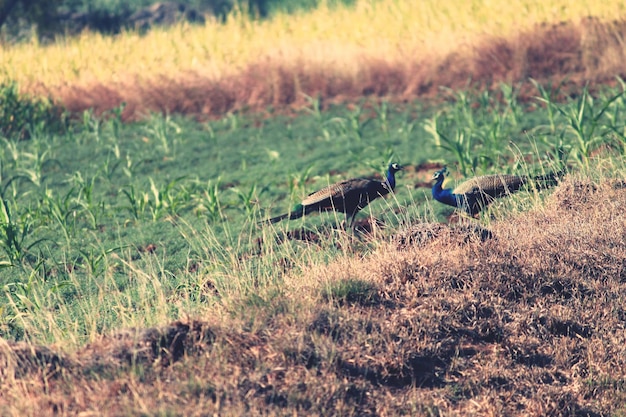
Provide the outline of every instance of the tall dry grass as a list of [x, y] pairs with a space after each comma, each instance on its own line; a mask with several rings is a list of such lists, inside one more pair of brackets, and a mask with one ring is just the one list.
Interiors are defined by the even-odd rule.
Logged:
[[[207, 114], [212, 115], [247, 107], [280, 106], [304, 101], [303, 95], [319, 95], [332, 98], [352, 98], [366, 94], [385, 95], [405, 98], [431, 91], [441, 85], [454, 86], [470, 78], [491, 81], [514, 81], [530, 76], [541, 78], [552, 73], [573, 73], [586, 77], [611, 76], [624, 71], [623, 25], [609, 22], [621, 21], [626, 11], [623, 2], [561, 1], [543, 2], [527, 0], [507, 2], [426, 1], [422, 2], [361, 0], [353, 7], [322, 7], [309, 13], [293, 15], [278, 15], [267, 21], [251, 21], [243, 14], [232, 14], [225, 24], [210, 22], [201, 27], [184, 25], [168, 29], [154, 29], [145, 35], [129, 32], [113, 37], [87, 33], [44, 46], [36, 43], [2, 47], [1, 79], [17, 80], [24, 90], [51, 94], [76, 112], [92, 106], [101, 111], [118, 105], [123, 101], [129, 104], [126, 115], [136, 115], [149, 110]], [[567, 21], [565, 26], [550, 26]]]

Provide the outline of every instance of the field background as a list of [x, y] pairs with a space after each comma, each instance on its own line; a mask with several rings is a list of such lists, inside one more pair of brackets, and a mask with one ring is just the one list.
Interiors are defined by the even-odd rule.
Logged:
[[[0, 212], [0, 414], [7, 415], [294, 415], [623, 415], [626, 383], [624, 288], [626, 280], [626, 165], [626, 136], [623, 61], [623, 2], [405, 2], [397, 0], [326, 5], [257, 19], [238, 9], [225, 20], [107, 36], [92, 32], [46, 44], [34, 41], [2, 46]], [[355, 232], [345, 232], [333, 213], [267, 226], [258, 221], [287, 211], [309, 193], [332, 182], [357, 176], [380, 176], [391, 160], [405, 165], [395, 195], [376, 201], [360, 214]], [[541, 174], [567, 167], [568, 172], [555, 189], [540, 191], [531, 188], [496, 203], [477, 219], [468, 219], [430, 198], [431, 173], [447, 164], [452, 173], [449, 183], [483, 173]]]
[[569, 80], [580, 84], [586, 80], [606, 80], [623, 72], [624, 52], [620, 17], [625, 13], [623, 2], [514, 1], [502, 3], [492, 2], [423, 1], [418, 4], [406, 1], [357, 1], [353, 6], [333, 5], [293, 14], [275, 13], [271, 19], [251, 20], [246, 13], [233, 12], [224, 24], [210, 21], [204, 26], [183, 25], [168, 29], [155, 29], [144, 35], [129, 32], [119, 36], [106, 36], [90, 33], [42, 47], [35, 42], [2, 49], [2, 78], [17, 81], [23, 91], [52, 96], [74, 112], [93, 107], [98, 113], [126, 103], [124, 118], [141, 116], [151, 111], [166, 111], [218, 116], [230, 111], [306, 104], [306, 97], [324, 97], [326, 102], [352, 100], [362, 96], [385, 97], [402, 100], [439, 93], [439, 85], [461, 89], [470, 79], [489, 88], [500, 82], [527, 81], [529, 77], [543, 80], [556, 73], [567, 74]]

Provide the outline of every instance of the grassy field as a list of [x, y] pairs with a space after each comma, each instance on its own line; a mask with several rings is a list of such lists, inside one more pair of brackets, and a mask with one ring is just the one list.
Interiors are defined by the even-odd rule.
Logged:
[[[624, 289], [626, 265], [626, 137], [624, 85], [620, 75], [622, 3], [509, 3], [496, 7], [485, 3], [362, 2], [352, 9], [341, 6], [256, 23], [235, 15], [224, 25], [185, 27], [107, 38], [89, 33], [45, 47], [33, 44], [3, 49], [0, 121], [0, 415], [532, 415], [619, 416], [625, 414]], [[346, 232], [339, 225], [344, 215], [325, 214], [273, 225], [258, 222], [289, 210], [309, 193], [340, 179], [380, 175], [391, 160], [404, 164], [395, 194], [371, 203], [358, 217], [356, 232]], [[476, 219], [469, 219], [430, 198], [431, 175], [445, 164], [453, 172], [447, 183], [486, 173], [543, 174], [566, 166], [569, 172], [554, 189], [539, 191], [531, 188], [498, 201]], [[421, 88], [398, 63], [438, 49], [443, 61], [432, 61], [441, 78], [427, 78], [437, 100], [414, 100]], [[67, 120], [45, 101], [16, 96], [16, 85], [6, 80], [16, 80], [24, 91], [63, 92], [77, 104]], [[499, 70], [499, 58], [507, 57], [532, 71]], [[477, 42], [483, 46], [468, 51], [475, 59], [470, 66], [457, 49]], [[476, 90], [463, 66], [478, 72]], [[260, 59], [276, 72], [264, 72], [256, 66]], [[611, 78], [611, 85], [584, 82]], [[309, 87], [295, 87], [312, 75]]]
[[[427, 149], [434, 149], [411, 114], [420, 108], [416, 105], [398, 112], [386, 109], [383, 124], [374, 111], [338, 109], [330, 114], [319, 113], [294, 119], [277, 118], [268, 120], [234, 116], [216, 122], [196, 123], [188, 119], [157, 116], [136, 125], [123, 125], [115, 116], [106, 122], [86, 114], [82, 122], [62, 136], [35, 131], [28, 140], [5, 140], [3, 148], [3, 192], [7, 216], [3, 245], [5, 266], [2, 282], [15, 304], [3, 310], [4, 335], [12, 338], [28, 336], [39, 342], [66, 339], [79, 345], [119, 326], [155, 324], [207, 305], [201, 293], [179, 304], [167, 302], [167, 293], [196, 282], [197, 290], [224, 274], [217, 286], [229, 285], [238, 264], [246, 275], [254, 272], [246, 268], [269, 268], [261, 275], [271, 279], [273, 256], [266, 265], [255, 265], [255, 258], [240, 265], [236, 258], [255, 251], [254, 240], [274, 235], [275, 230], [258, 227], [256, 222], [276, 212], [290, 209], [306, 192], [348, 175], [376, 175], [397, 152], [422, 160], [413, 143], [422, 142]], [[162, 314], [97, 314], [92, 310], [115, 311], [122, 304], [153, 300], [155, 288], [143, 288], [147, 293], [128, 283], [136, 281], [133, 271], [152, 270], [152, 278], [168, 276], [159, 307]], [[66, 322], [82, 323], [68, 333]], [[59, 297], [67, 308], [62, 315], [58, 309]], [[314, 219], [311, 225], [327, 223], [329, 219]], [[40, 299], [38, 307], [26, 300], [33, 297]], [[17, 241], [12, 241], [10, 230], [18, 231]]]
[[[2, 227], [0, 231], [2, 303], [0, 334], [8, 341], [27, 341], [26, 345], [4, 342], [3, 415], [90, 411], [98, 401], [110, 401], [110, 414], [177, 414], [209, 409], [224, 414], [239, 414], [266, 407], [276, 413], [373, 414], [521, 413], [533, 414], [619, 411], [623, 392], [619, 338], [603, 337], [620, 325], [621, 297], [625, 250], [623, 238], [625, 128], [621, 116], [626, 108], [621, 90], [607, 90], [593, 97], [585, 92], [564, 103], [551, 103], [549, 91], [538, 87], [535, 102], [519, 101], [514, 88], [503, 85], [498, 95], [481, 91], [449, 92], [440, 106], [386, 104], [338, 107], [322, 112], [315, 101], [299, 117], [234, 116], [202, 123], [185, 118], [155, 115], [140, 123], [122, 124], [119, 110], [103, 120], [87, 113], [66, 131], [51, 131], [44, 123], [28, 127], [28, 140], [5, 138], [2, 149]], [[489, 232], [472, 232], [476, 220], [458, 219], [460, 225], [452, 230], [435, 222], [448, 220], [452, 210], [430, 200], [429, 179], [434, 169], [448, 163], [457, 178], [489, 172], [536, 173], [556, 169], [565, 161], [572, 172], [554, 193], [526, 191], [496, 203], [479, 221]], [[329, 214], [263, 227], [257, 221], [288, 210], [309, 192], [342, 178], [379, 174], [391, 159], [406, 165], [395, 195], [372, 204], [358, 218], [376, 217], [377, 227], [365, 220], [353, 234], [336, 227], [342, 218]], [[118, 333], [121, 329], [159, 327], [179, 319], [184, 320], [165, 329]]]
[[[624, 97], [613, 89], [596, 98], [586, 94], [565, 104], [551, 103], [547, 90], [538, 89], [536, 103], [520, 104], [512, 87], [503, 85], [499, 96], [483, 92], [449, 92], [449, 104], [438, 107], [387, 104], [340, 107], [321, 113], [314, 104], [299, 117], [230, 116], [221, 120], [199, 123], [186, 118], [154, 115], [144, 122], [126, 125], [120, 121], [120, 110], [103, 120], [87, 112], [64, 133], [53, 133], [40, 124], [28, 128], [28, 140], [4, 138], [2, 152], [3, 233], [0, 237], [3, 269], [0, 282], [5, 287], [1, 334], [12, 339], [26, 339], [36, 343], [63, 342], [75, 347], [119, 327], [155, 325], [189, 312], [196, 314], [211, 305], [200, 290], [209, 283], [223, 296], [233, 289], [238, 296], [247, 296], [254, 281], [280, 286], [282, 274], [277, 274], [274, 262], [284, 257], [301, 266], [326, 261], [344, 252], [333, 250], [335, 216], [326, 215], [264, 228], [257, 222], [290, 209], [307, 194], [337, 180], [353, 177], [379, 175], [391, 160], [406, 165], [395, 196], [368, 207], [381, 222], [394, 229], [415, 221], [440, 219], [449, 210], [430, 203], [430, 178], [436, 166], [449, 163], [458, 178], [491, 172], [538, 173], [559, 169], [564, 162], [587, 171], [598, 164], [596, 156], [620, 158], [626, 150], [623, 121]], [[274, 235], [301, 230], [303, 225], [325, 240], [323, 254], [299, 241], [275, 244]], [[535, 205], [537, 196], [529, 193], [519, 204]], [[188, 285], [201, 293], [187, 294]]]

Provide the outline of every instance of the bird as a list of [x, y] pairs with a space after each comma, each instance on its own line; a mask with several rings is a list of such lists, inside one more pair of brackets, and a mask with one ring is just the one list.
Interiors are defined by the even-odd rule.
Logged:
[[314, 212], [335, 211], [345, 213], [346, 219], [352, 228], [356, 214], [376, 198], [384, 196], [393, 191], [396, 185], [395, 173], [404, 168], [397, 163], [391, 163], [387, 168], [385, 179], [381, 181], [364, 178], [355, 178], [339, 182], [326, 187], [309, 195], [289, 213], [284, 214], [266, 220], [266, 222], [275, 223], [285, 219], [294, 220]]
[[506, 174], [499, 174], [479, 176], [467, 180], [459, 185], [454, 189], [443, 189], [442, 185], [447, 173], [447, 166], [440, 170], [435, 172], [433, 176], [434, 184], [432, 188], [432, 195], [435, 200], [447, 205], [462, 209], [471, 216], [475, 216], [496, 199], [509, 195], [517, 191], [530, 182], [536, 183], [539, 188], [545, 188], [557, 183], [559, 177], [563, 175], [564, 171], [560, 171], [534, 177]]

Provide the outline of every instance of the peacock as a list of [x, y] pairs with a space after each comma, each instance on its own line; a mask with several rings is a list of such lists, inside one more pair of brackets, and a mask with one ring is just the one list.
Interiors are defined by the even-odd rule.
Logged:
[[285, 219], [294, 220], [313, 212], [334, 211], [345, 213], [347, 222], [352, 226], [357, 213], [375, 199], [386, 195], [394, 190], [396, 184], [395, 173], [404, 168], [396, 163], [391, 163], [388, 167], [385, 180], [379, 181], [374, 179], [356, 178], [343, 181], [330, 185], [309, 195], [291, 212], [268, 219], [266, 222], [275, 223]]
[[434, 173], [433, 178], [435, 182], [432, 188], [432, 194], [434, 199], [444, 204], [462, 209], [471, 216], [475, 216], [483, 209], [493, 202], [497, 198], [503, 197], [511, 194], [517, 191], [530, 182], [534, 182], [538, 188], [545, 188], [556, 184], [563, 171], [555, 172], [545, 175], [541, 175], [533, 177], [505, 174], [485, 175], [472, 178], [458, 185], [454, 190], [450, 189], [443, 189], [442, 184], [448, 171], [446, 167]]

